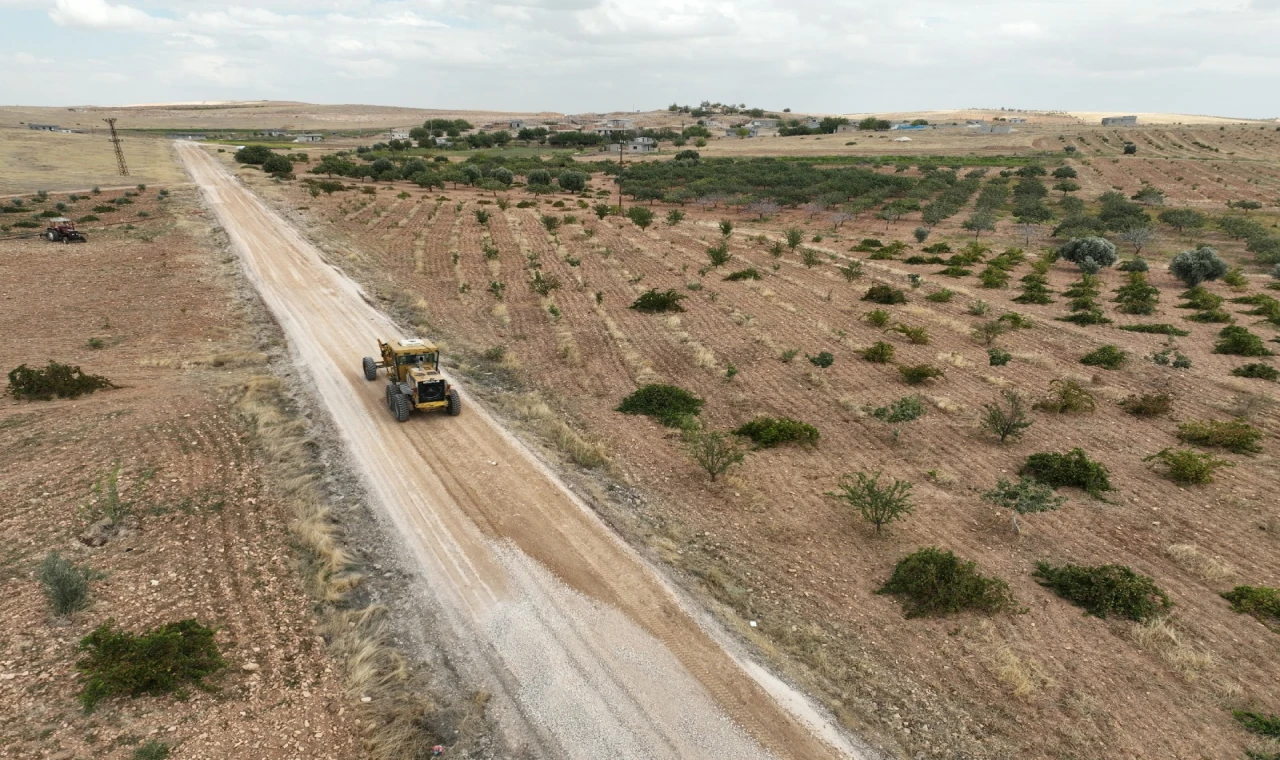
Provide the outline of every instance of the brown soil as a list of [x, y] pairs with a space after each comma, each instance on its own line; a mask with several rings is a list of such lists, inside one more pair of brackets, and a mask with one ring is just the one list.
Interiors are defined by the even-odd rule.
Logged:
[[[1237, 757], [1250, 742], [1224, 707], [1277, 710], [1277, 635], [1250, 617], [1234, 614], [1217, 594], [1237, 583], [1275, 586], [1280, 581], [1275, 434], [1280, 427], [1271, 384], [1228, 376], [1244, 360], [1210, 353], [1217, 326], [1191, 324], [1176, 307], [1179, 286], [1157, 263], [1186, 243], [1164, 238], [1153, 249], [1152, 281], [1162, 292], [1158, 314], [1137, 318], [1116, 314], [1108, 300], [1122, 275], [1105, 272], [1104, 309], [1117, 322], [1172, 322], [1192, 331], [1177, 345], [1194, 363], [1184, 372], [1156, 366], [1145, 357], [1163, 347], [1163, 337], [1054, 321], [1068, 311], [1063, 297], [1047, 307], [1014, 305], [1015, 290], [982, 290], [974, 278], [936, 277], [936, 268], [866, 260], [864, 278], [849, 284], [834, 270], [861, 237], [907, 240], [918, 219], [891, 224], [862, 218], [836, 232], [796, 211], [759, 223], [730, 211], [690, 209], [686, 223], [640, 230], [620, 217], [598, 221], [569, 197], [539, 199], [536, 208], [495, 211], [486, 229], [471, 212], [492, 199], [463, 189], [428, 195], [413, 186], [379, 187], [376, 198], [349, 193], [311, 198], [295, 186], [278, 187], [246, 173], [261, 192], [295, 208], [340, 264], [365, 278], [369, 289], [474, 365], [475, 384], [506, 376], [549, 399], [556, 417], [570, 421], [613, 454], [613, 470], [641, 494], [623, 507], [606, 497], [592, 503], [724, 614], [728, 625], [816, 692], [849, 726], [886, 737], [910, 757]], [[818, 448], [761, 451], [716, 485], [686, 460], [672, 431], [612, 410], [638, 383], [671, 381], [708, 399], [702, 419], [713, 428], [733, 428], [757, 414], [787, 415], [816, 424], [823, 435]], [[1008, 581], [1023, 611], [989, 619], [967, 615], [941, 620], [905, 620], [894, 599], [874, 594], [900, 556], [928, 544], [947, 547]], [[1138, 637], [1131, 623], [1091, 618], [1036, 584], [1030, 575], [1037, 561], [1126, 564], [1154, 577], [1176, 603], [1171, 629]], [[1105, 503], [1074, 491], [1061, 511], [1025, 518], [1022, 537], [979, 495], [1037, 451], [1063, 451], [1077, 445], [1108, 466], [1118, 491]], [[1227, 418], [1243, 410], [1268, 434], [1263, 455], [1241, 457], [1210, 486], [1179, 488], [1145, 465], [1142, 457], [1176, 444], [1175, 420]], [[1099, 399], [1094, 415], [1037, 414], [1023, 441], [1000, 447], [977, 430], [976, 414], [1005, 387], [1037, 398], [1063, 376], [1079, 376]], [[916, 512], [878, 538], [826, 496], [842, 473], [873, 470], [914, 482]], [[981, 297], [996, 315], [1015, 309], [1037, 325], [1000, 339], [1016, 358], [1006, 367], [988, 367], [986, 351], [968, 336], [979, 321], [965, 310]], [[913, 345], [860, 319], [872, 306], [857, 300], [874, 280], [909, 289], [911, 303], [890, 308], [896, 321], [929, 329], [929, 345]], [[855, 351], [881, 339], [896, 344], [899, 363], [934, 363], [947, 377], [922, 388], [904, 386], [893, 366], [868, 364]], [[727, 283], [718, 269], [699, 275], [721, 216], [736, 219], [728, 271], [751, 265], [766, 274], [762, 282]], [[930, 410], [894, 443], [885, 427], [859, 410], [921, 392]], [[773, 260], [765, 248], [790, 223], [825, 237], [809, 246], [835, 259], [807, 269], [793, 253]], [[1168, 388], [1175, 398], [1172, 417], [1143, 421], [1126, 415], [1114, 402], [1153, 389]], [[649, 287], [687, 293], [680, 315], [646, 316], [626, 307]], [[1104, 343], [1117, 344], [1133, 357], [1122, 371], [1093, 370], [1077, 358]], [[528, 256], [564, 285], [544, 299], [529, 292]], [[570, 212], [580, 218], [551, 237], [538, 214]], [[1170, 546], [1187, 545], [1229, 569], [1211, 573]], [[938, 228], [929, 241], [969, 242], [956, 226], [964, 213]], [[1077, 277], [1062, 263], [1050, 273], [1056, 293]], [[927, 303], [922, 296], [943, 286], [957, 292], [950, 304]], [[802, 357], [833, 351], [836, 364], [820, 371]], [[1205, 233], [1231, 259], [1243, 256], [1239, 244]], [[515, 423], [537, 431], [537, 418], [512, 406]], [[1015, 242], [1005, 224], [990, 243], [999, 251]], [[501, 361], [477, 358], [490, 346], [506, 347]], [[496, 262], [481, 256], [482, 239], [499, 248]], [[487, 291], [491, 280], [507, 283], [501, 302]], [[1239, 317], [1269, 340], [1276, 330]], [[921, 274], [922, 289], [910, 291], [906, 274]], [[1155, 175], [1160, 165], [1121, 160]], [[800, 350], [792, 363], [778, 361], [784, 349]]]
[[[90, 230], [87, 245], [55, 245], [36, 239], [0, 241], [0, 368], [44, 364], [50, 357], [107, 376], [120, 387], [77, 399], [34, 403], [0, 399], [0, 485], [9, 506], [0, 517], [6, 594], [0, 604], [0, 753], [7, 757], [128, 758], [140, 741], [161, 740], [175, 747], [172, 758], [276, 758], [359, 755], [358, 724], [315, 628], [315, 611], [299, 582], [289, 526], [293, 517], [267, 482], [251, 434], [233, 407], [245, 381], [265, 363], [244, 305], [236, 296], [234, 277], [192, 190], [177, 190], [163, 201], [152, 187], [125, 208], [137, 229]], [[186, 617], [214, 627], [229, 668], [208, 679], [215, 692], [192, 690], [183, 697], [112, 698], [85, 716], [76, 701], [77, 641], [109, 618], [133, 632]], [[91, 584], [92, 606], [66, 620], [53, 619], [33, 572], [47, 551], [56, 551], [106, 575]], [[97, 549], [77, 540], [102, 507], [104, 495], [94, 489], [118, 465], [121, 497], [133, 513], [122, 532]], [[88, 203], [104, 202], [120, 193], [106, 192]]]
[[464, 396], [468, 410], [459, 417], [423, 414], [401, 426], [386, 412], [382, 383], [367, 383], [359, 372], [359, 356], [372, 352], [376, 338], [399, 330], [274, 213], [200, 148], [186, 143], [178, 150], [245, 261], [248, 273], [281, 326], [348, 447], [353, 465], [366, 475], [370, 491], [419, 563], [431, 591], [490, 667], [493, 689], [539, 729], [539, 754], [557, 757], [763, 757], [755, 741], [773, 753], [800, 758], [832, 757], [838, 754], [771, 696], [771, 689], [794, 703], [800, 699], [776, 681], [763, 684], [750, 676], [670, 591], [663, 579], [632, 552], [538, 461]]

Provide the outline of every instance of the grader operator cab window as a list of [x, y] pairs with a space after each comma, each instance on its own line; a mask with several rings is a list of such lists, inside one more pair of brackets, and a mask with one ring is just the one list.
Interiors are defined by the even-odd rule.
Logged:
[[423, 354], [407, 354], [400, 357], [399, 362], [403, 365], [413, 366], [418, 365], [428, 369], [436, 369], [437, 359], [437, 354], [433, 353], [427, 353]]

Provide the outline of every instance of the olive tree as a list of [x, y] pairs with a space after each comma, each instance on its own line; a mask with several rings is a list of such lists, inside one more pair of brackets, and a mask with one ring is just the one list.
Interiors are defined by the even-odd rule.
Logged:
[[1059, 251], [1060, 258], [1076, 264], [1083, 269], [1091, 268], [1095, 265], [1100, 268], [1112, 266], [1118, 258], [1114, 244], [1104, 238], [1093, 236], [1074, 238], [1062, 246]]
[[1228, 270], [1227, 264], [1220, 258], [1212, 247], [1202, 245], [1193, 250], [1184, 251], [1176, 255], [1170, 262], [1169, 271], [1189, 287], [1194, 287], [1203, 282], [1215, 280], [1226, 274]]
[[558, 181], [561, 188], [569, 192], [580, 192], [585, 189], [587, 182], [587, 175], [581, 172], [573, 171], [564, 171], [559, 174]]

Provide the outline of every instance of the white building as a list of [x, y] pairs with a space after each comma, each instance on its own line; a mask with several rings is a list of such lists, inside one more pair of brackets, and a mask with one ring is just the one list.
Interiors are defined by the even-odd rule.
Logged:
[[324, 139], [322, 134], [316, 133], [304, 133], [298, 135], [293, 142], [300, 143], [310, 143], [319, 142]]
[[612, 143], [607, 145], [608, 152], [618, 152], [620, 151], [631, 154], [643, 154], [656, 152], [657, 148], [657, 143], [653, 138], [643, 137], [638, 137], [624, 143]]
[[393, 128], [388, 132], [390, 139], [405, 140], [410, 139], [409, 129]]

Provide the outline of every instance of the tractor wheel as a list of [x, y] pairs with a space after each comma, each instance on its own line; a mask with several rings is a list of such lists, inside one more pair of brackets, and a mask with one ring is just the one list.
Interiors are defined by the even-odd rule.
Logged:
[[364, 376], [367, 381], [374, 381], [377, 377], [377, 364], [373, 358], [364, 356], [362, 364]]
[[57, 242], [57, 233], [51, 230], [45, 233], [45, 237], [51, 242]]
[[385, 390], [386, 400], [388, 409], [394, 411], [394, 397], [398, 394], [398, 390], [394, 384], [388, 383]]
[[409, 418], [412, 407], [412, 402], [410, 398], [402, 393], [395, 396], [395, 406], [394, 411], [395, 417], [398, 422], [406, 422]]
[[456, 389], [452, 389], [448, 392], [447, 399], [447, 413], [451, 416], [458, 416], [461, 412], [461, 401], [458, 393]]

